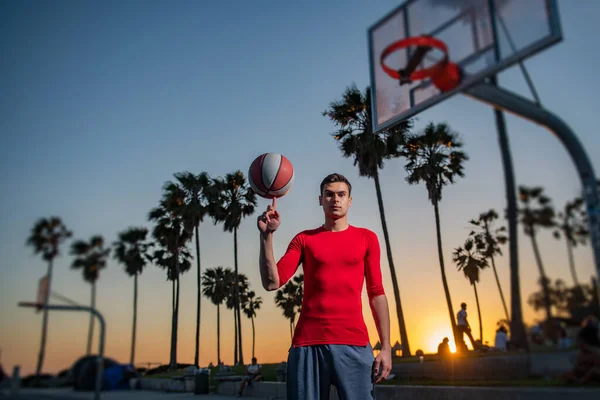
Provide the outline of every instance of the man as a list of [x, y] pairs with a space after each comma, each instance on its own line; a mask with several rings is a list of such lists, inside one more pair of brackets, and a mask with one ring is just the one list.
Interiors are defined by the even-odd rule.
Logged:
[[255, 356], [251, 359], [252, 363], [246, 367], [246, 376], [242, 379], [238, 393], [238, 397], [241, 397], [244, 389], [247, 385], [251, 386], [253, 382], [262, 380], [262, 365], [258, 364]]
[[437, 354], [441, 357], [447, 357], [451, 355], [451, 351], [449, 345], [449, 341], [448, 337], [444, 337], [443, 340], [438, 346]]
[[470, 326], [467, 320], [467, 313], [466, 311], [467, 307], [466, 303], [462, 302], [461, 305], [461, 309], [457, 314], [457, 328], [460, 335], [460, 339], [463, 340], [465, 334], [467, 335], [474, 349], [476, 349], [479, 347], [474, 339], [472, 335]]
[[[276, 290], [285, 284], [295, 273], [302, 262], [304, 273], [304, 294], [301, 313], [294, 334], [288, 357], [287, 386], [287, 400], [322, 400], [329, 399], [330, 384], [336, 386], [340, 400], [365, 400], [374, 398], [374, 384], [388, 377], [391, 369], [390, 323], [388, 305], [382, 284], [380, 264], [380, 249], [377, 235], [369, 230], [348, 225], [347, 212], [352, 203], [351, 185], [342, 174], [330, 174], [321, 182], [319, 201], [324, 213], [325, 221], [321, 227], [301, 232], [294, 237], [282, 258], [276, 263], [273, 250], [273, 236], [282, 221], [276, 207], [276, 199], [258, 219], [257, 225], [260, 232], [260, 250], [259, 263], [263, 287], [267, 290]], [[362, 312], [361, 294], [365, 278], [369, 302], [376, 324], [383, 349], [374, 361], [373, 354]]]

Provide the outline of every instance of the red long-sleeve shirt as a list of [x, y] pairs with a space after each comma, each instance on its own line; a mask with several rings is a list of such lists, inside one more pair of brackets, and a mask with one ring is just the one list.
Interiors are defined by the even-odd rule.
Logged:
[[363, 319], [361, 293], [366, 276], [366, 286], [369, 300], [384, 294], [380, 266], [380, 250], [378, 238], [375, 233], [367, 229], [351, 226], [340, 232], [327, 231], [322, 227], [301, 232], [293, 238], [284, 255], [277, 264], [280, 286], [284, 285], [294, 274], [301, 262], [304, 270], [304, 294], [301, 313], [296, 326], [292, 343], [294, 347], [322, 344], [341, 344], [365, 346], [369, 341], [368, 332]]

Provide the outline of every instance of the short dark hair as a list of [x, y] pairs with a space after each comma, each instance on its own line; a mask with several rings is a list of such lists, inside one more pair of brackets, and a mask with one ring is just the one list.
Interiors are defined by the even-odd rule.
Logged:
[[322, 181], [320, 185], [320, 194], [322, 194], [324, 189], [325, 185], [336, 182], [341, 182], [345, 183], [348, 187], [348, 195], [351, 195], [352, 186], [346, 177], [341, 174], [337, 173], [334, 173], [327, 175]]
[[462, 304], [461, 302], [461, 308], [463, 308], [467, 306], [467, 304], [463, 302]]

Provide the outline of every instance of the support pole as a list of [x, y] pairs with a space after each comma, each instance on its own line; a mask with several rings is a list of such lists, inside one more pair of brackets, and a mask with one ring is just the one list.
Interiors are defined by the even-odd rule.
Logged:
[[42, 304], [26, 302], [21, 302], [18, 306], [25, 307], [45, 308], [46, 310], [73, 311], [88, 312], [97, 317], [99, 321], [100, 328], [99, 349], [97, 360], [96, 383], [95, 387], [94, 400], [100, 400], [101, 396], [102, 385], [103, 367], [105, 336], [105, 321], [101, 313], [95, 309], [87, 306], [61, 305]]
[[[537, 105], [529, 100], [509, 91], [497, 87], [487, 83], [479, 83], [467, 89], [464, 93], [469, 96], [486, 103], [495, 108], [504, 110], [546, 127], [555, 134], [568, 151], [574, 163], [582, 183], [589, 225], [591, 245], [593, 251], [597, 277], [600, 278], [600, 197], [596, 180], [596, 176], [591, 161], [577, 137], [567, 124], [554, 114]], [[597, 285], [598, 294], [600, 300], [600, 285]]]

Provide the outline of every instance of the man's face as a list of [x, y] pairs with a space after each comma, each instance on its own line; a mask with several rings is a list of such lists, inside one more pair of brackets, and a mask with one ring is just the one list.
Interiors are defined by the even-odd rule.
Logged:
[[467, 309], [467, 305], [465, 305], [467, 304], [463, 305], [463, 310], [466, 310]]
[[335, 182], [324, 185], [322, 196], [319, 196], [319, 202], [323, 209], [326, 216], [334, 219], [338, 219], [346, 216], [348, 209], [351, 205], [352, 201], [347, 184], [343, 182]]
[[256, 365], [257, 361], [257, 359], [255, 358], [252, 359], [252, 364], [255, 365]]

